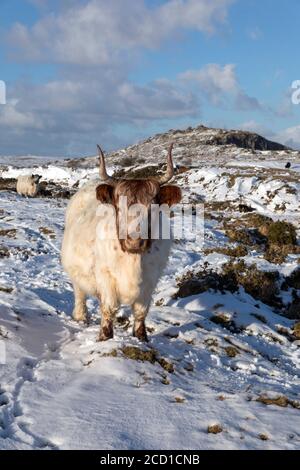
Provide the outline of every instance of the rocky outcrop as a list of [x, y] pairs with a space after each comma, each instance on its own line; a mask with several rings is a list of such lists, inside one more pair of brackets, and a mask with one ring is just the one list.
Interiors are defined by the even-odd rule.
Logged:
[[268, 151], [266, 150], [275, 151], [283, 151], [289, 150], [286, 146], [269, 140], [257, 134], [245, 131], [234, 130], [230, 131], [224, 131], [217, 134], [207, 143], [213, 145], [233, 145], [239, 148], [255, 150]]

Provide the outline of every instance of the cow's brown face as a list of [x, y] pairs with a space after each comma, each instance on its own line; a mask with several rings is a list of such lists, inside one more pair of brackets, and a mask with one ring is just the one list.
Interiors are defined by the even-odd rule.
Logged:
[[[179, 203], [181, 199], [181, 192], [179, 188], [175, 186], [166, 185], [161, 187], [158, 181], [154, 180], [122, 180], [114, 184], [102, 184], [97, 187], [96, 192], [96, 197], [101, 203], [110, 204], [114, 206], [116, 213], [116, 218], [119, 240], [122, 250], [129, 253], [141, 254], [151, 247], [151, 217], [150, 212], [152, 204], [166, 204], [169, 206]], [[123, 218], [124, 201], [127, 206], [127, 216], [126, 233], [120, 236], [120, 225], [124, 222]], [[141, 230], [136, 233], [136, 225], [137, 215], [142, 226], [144, 221], [147, 228], [147, 234]]]

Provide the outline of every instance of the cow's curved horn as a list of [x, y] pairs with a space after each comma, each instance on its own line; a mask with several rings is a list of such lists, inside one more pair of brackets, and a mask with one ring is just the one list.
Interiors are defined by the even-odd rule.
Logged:
[[115, 183], [115, 182], [114, 178], [110, 177], [107, 173], [106, 169], [104, 153], [99, 145], [97, 145], [98, 152], [99, 158], [99, 172], [101, 180], [108, 183], [108, 182]]
[[174, 144], [172, 143], [169, 148], [167, 159], [167, 168], [165, 174], [158, 179], [158, 181], [161, 185], [166, 183], [171, 180], [174, 175], [174, 171], [172, 155], [173, 146]]

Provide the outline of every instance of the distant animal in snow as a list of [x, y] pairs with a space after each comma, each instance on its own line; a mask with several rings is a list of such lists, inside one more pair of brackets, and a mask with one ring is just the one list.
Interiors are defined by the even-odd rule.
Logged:
[[[171, 239], [151, 239], [152, 228], [159, 223], [159, 215], [154, 221], [150, 215], [152, 204], [171, 206], [181, 201], [181, 190], [176, 186], [166, 184], [174, 175], [171, 145], [167, 159], [167, 168], [165, 174], [157, 178], [139, 179], [115, 179], [107, 175], [103, 151], [98, 146], [100, 161], [100, 179], [87, 183], [73, 196], [67, 209], [62, 251], [62, 263], [73, 283], [75, 299], [73, 318], [78, 321], [87, 321], [86, 295], [96, 296], [101, 302], [101, 326], [99, 340], [104, 341], [113, 337], [113, 321], [120, 304], [126, 304], [131, 306], [134, 316], [133, 334], [140, 340], [147, 341], [145, 321], [150, 305], [152, 294], [167, 262], [171, 245]], [[140, 236], [136, 239], [128, 232], [124, 238], [120, 237], [119, 232], [121, 201], [125, 196], [128, 210], [137, 204], [144, 206], [143, 221], [150, 220], [147, 237]], [[99, 219], [99, 209], [109, 208], [113, 211]], [[104, 236], [99, 237], [99, 229]], [[162, 217], [169, 215], [161, 213]]]
[[287, 169], [291, 168], [291, 164], [289, 161], [285, 166], [286, 170]]
[[16, 189], [18, 194], [24, 196], [32, 197], [36, 196], [39, 190], [39, 182], [42, 177], [43, 176], [37, 175], [20, 175], [17, 180], [17, 184]]

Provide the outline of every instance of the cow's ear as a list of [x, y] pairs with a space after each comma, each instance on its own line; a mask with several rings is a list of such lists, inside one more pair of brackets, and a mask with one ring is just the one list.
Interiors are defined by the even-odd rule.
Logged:
[[159, 205], [166, 204], [170, 207], [173, 205], [178, 204], [181, 200], [182, 196], [180, 188], [176, 186], [168, 185], [167, 186], [163, 186], [161, 187], [157, 197]]
[[106, 184], [102, 184], [96, 187], [96, 198], [102, 203], [112, 203], [113, 197], [113, 186]]

